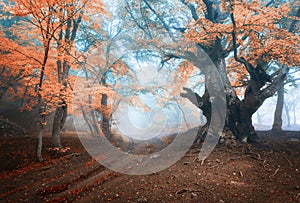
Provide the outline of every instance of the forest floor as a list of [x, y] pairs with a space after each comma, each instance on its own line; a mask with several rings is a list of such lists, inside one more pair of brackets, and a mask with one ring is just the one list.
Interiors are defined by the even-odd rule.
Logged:
[[66, 153], [58, 155], [52, 151], [47, 150], [50, 146], [50, 136], [46, 135], [44, 141], [44, 163], [36, 163], [35, 156], [37, 141], [34, 135], [18, 136], [2, 136], [0, 143], [0, 202], [215, 202], [219, 203], [228, 202], [300, 202], [300, 132], [285, 131], [277, 134], [269, 131], [259, 132], [260, 142], [254, 145], [230, 148], [223, 146], [217, 146], [202, 166], [199, 161], [194, 161], [199, 152], [199, 147], [194, 146], [182, 159], [172, 166], [160, 172], [151, 175], [133, 176], [116, 173], [105, 168], [98, 163], [86, 152], [75, 133], [63, 133], [62, 138], [63, 145], [71, 148]]

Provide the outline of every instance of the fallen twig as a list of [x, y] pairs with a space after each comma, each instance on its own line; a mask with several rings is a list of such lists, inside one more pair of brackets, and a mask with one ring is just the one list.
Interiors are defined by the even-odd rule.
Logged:
[[260, 154], [251, 152], [249, 152], [245, 154], [249, 154], [244, 157], [249, 157], [260, 161], [264, 161], [264, 159], [262, 159]]
[[243, 177], [244, 177], [244, 176], [242, 172], [243, 171], [239, 171], [240, 176]]
[[193, 163], [199, 158], [197, 157], [195, 158], [194, 158], [192, 162], [186, 162], [182, 165], [185, 165]]
[[288, 162], [290, 166], [293, 166], [292, 162], [287, 158], [285, 156], [285, 158]]
[[262, 164], [261, 164], [267, 172], [271, 172], [272, 170], [267, 168], [265, 164], [267, 160], [264, 160]]
[[274, 176], [278, 173], [279, 169], [278, 167], [273, 174], [268, 177], [270, 178]]
[[232, 160], [241, 159], [242, 158], [240, 155], [239, 157], [229, 158], [225, 161], [223, 162], [221, 162], [218, 164], [207, 168], [209, 169], [219, 167], [219, 166], [224, 164]]

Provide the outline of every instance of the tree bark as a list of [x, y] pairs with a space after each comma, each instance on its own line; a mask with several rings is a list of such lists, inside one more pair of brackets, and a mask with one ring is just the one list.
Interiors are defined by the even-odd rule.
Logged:
[[67, 114], [67, 107], [66, 105], [64, 106], [60, 106], [56, 107], [55, 115], [54, 118], [53, 122], [52, 137], [52, 146], [61, 149], [63, 148], [62, 143], [61, 145], [60, 133], [66, 120]]
[[[258, 138], [255, 130], [252, 124], [252, 116], [257, 109], [257, 104], [256, 102], [252, 100], [253, 101], [246, 101], [248, 102], [240, 101], [239, 101], [231, 105], [228, 105], [225, 128], [226, 126], [233, 134], [239, 140], [245, 142], [249, 141], [250, 142], [256, 142]], [[244, 107], [247, 106], [247, 108]]]
[[[103, 93], [102, 95], [101, 102], [102, 120], [101, 125], [102, 132], [109, 140], [110, 138], [110, 116], [111, 118], [110, 112], [107, 105], [108, 105], [108, 98], [107, 94]], [[106, 86], [106, 74], [105, 72], [101, 79], [101, 83], [105, 86]]]
[[38, 137], [38, 142], [37, 155], [37, 159], [40, 163], [41, 162], [43, 161], [42, 154], [43, 137], [43, 135], [44, 127], [41, 123], [39, 132]]
[[[38, 101], [39, 118], [39, 122], [40, 130], [38, 136], [38, 140], [37, 157], [38, 161], [42, 162], [43, 161], [42, 154], [42, 150], [43, 136], [45, 121], [46, 117], [45, 112], [46, 112], [47, 104], [43, 104], [41, 92], [40, 94], [41, 89], [42, 91], [43, 80], [45, 72], [45, 70], [48, 59], [50, 48], [51, 37], [47, 36], [47, 41], [44, 45], [44, 53], [43, 62], [41, 68], [41, 72], [40, 74], [38, 88], [37, 87]], [[50, 18], [49, 21], [47, 22], [50, 22]]]
[[282, 131], [282, 116], [284, 101], [284, 86], [282, 85], [278, 91], [277, 102], [275, 111], [274, 115], [274, 119], [273, 123], [272, 130], [277, 131]]
[[[262, 104], [263, 101], [259, 101], [249, 100], [246, 102], [237, 100], [233, 103], [227, 102], [227, 107], [225, 123], [225, 128], [233, 133], [238, 140], [243, 141], [248, 141], [253, 142], [257, 141], [257, 135], [255, 130], [252, 124], [252, 117], [253, 113], [257, 110], [258, 106]], [[198, 98], [198, 103], [204, 103], [201, 105], [197, 105], [202, 111], [208, 122], [199, 130], [198, 135], [198, 139], [203, 140], [207, 132], [205, 132], [208, 128], [210, 121], [211, 117], [210, 112], [211, 112], [210, 107], [211, 103], [204, 99], [204, 94], [201, 98], [197, 93], [193, 93], [196, 96], [192, 95], [192, 91], [190, 89], [184, 88], [190, 93], [182, 93], [181, 96], [189, 99], [190, 101], [194, 97]], [[247, 108], [244, 107], [247, 106]]]
[[[252, 116], [264, 102], [268, 98], [274, 94], [280, 88], [286, 76], [287, 68], [283, 68], [281, 72], [271, 80], [267, 74], [261, 74], [265, 73], [261, 65], [257, 67], [248, 67], [251, 73], [251, 78], [246, 89], [244, 98], [242, 100], [238, 98], [233, 87], [232, 87], [226, 74], [226, 65], [223, 61], [225, 60], [220, 56], [216, 56], [220, 51], [216, 48], [213, 49], [216, 51], [211, 51], [212, 55], [211, 57], [221, 77], [223, 83], [227, 106], [225, 124], [225, 128], [229, 129], [238, 140], [243, 141], [256, 142], [258, 139], [257, 134], [252, 124]], [[207, 88], [205, 89], [205, 93], [201, 96], [194, 92], [190, 89], [184, 88], [186, 92], [181, 94], [181, 96], [187, 98], [195, 105], [202, 110], [203, 114], [206, 118], [209, 126], [211, 118], [211, 100]], [[205, 137], [205, 127], [198, 132], [198, 137], [203, 139], [203, 134]], [[195, 65], [202, 63], [193, 58], [197, 56], [190, 56], [186, 59], [194, 60]], [[267, 83], [271, 84], [266, 85]]]
[[[61, 105], [63, 106], [57, 106], [56, 108], [55, 115], [53, 123], [52, 138], [52, 143], [53, 147], [56, 147], [60, 149], [64, 147], [62, 146], [61, 142], [60, 133], [66, 120], [67, 116], [67, 104], [65, 100], [62, 100]], [[62, 47], [63, 33], [65, 34], [64, 39], [65, 43], [69, 46], [69, 50], [72, 46], [74, 42], [77, 32], [80, 23], [82, 18], [80, 15], [77, 20], [72, 20], [71, 18], [67, 19], [65, 32], [64, 32], [62, 27], [59, 34], [58, 44], [58, 47]], [[57, 60], [57, 66], [58, 78], [57, 78], [59, 83], [63, 84], [64, 88], [60, 91], [65, 92], [68, 86], [68, 82], [67, 81], [69, 73], [69, 71], [71, 67], [70, 62], [67, 60]], [[64, 54], [69, 55], [68, 51], [67, 53], [59, 53], [59, 56], [62, 56]]]
[[[40, 162], [44, 161], [43, 160], [42, 155], [43, 139], [44, 125], [45, 127], [46, 115], [44, 113], [46, 110], [47, 105], [45, 103], [43, 108], [42, 108], [41, 98], [39, 95], [39, 105], [38, 103], [39, 109], [39, 114], [40, 118], [39, 123], [40, 131], [39, 129], [38, 139], [37, 156], [37, 160]], [[40, 96], [40, 93], [39, 94]]]

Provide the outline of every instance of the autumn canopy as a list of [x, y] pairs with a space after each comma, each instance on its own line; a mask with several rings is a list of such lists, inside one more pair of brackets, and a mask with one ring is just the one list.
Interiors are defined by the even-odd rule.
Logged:
[[[208, 55], [215, 66], [221, 79], [226, 98], [226, 110], [225, 129], [242, 141], [254, 141], [258, 138], [252, 124], [252, 116], [267, 98], [271, 97], [280, 89], [291, 69], [299, 68], [300, 62], [300, 38], [299, 34], [300, 6], [298, 1], [250, 0], [120, 0], [112, 2], [93, 0], [75, 1], [71, 0], [5, 0], [0, 3], [1, 12], [0, 24], [0, 100], [8, 94], [9, 99], [21, 101], [20, 110], [37, 112], [39, 130], [38, 158], [41, 162], [42, 139], [47, 117], [52, 114], [53, 118], [51, 124], [53, 146], [61, 149], [60, 132], [68, 115], [73, 112], [82, 113], [92, 134], [102, 133], [108, 137], [112, 136], [111, 128], [113, 115], [121, 100], [141, 108], [145, 111], [151, 111], [151, 106], [145, 104], [139, 96], [146, 92], [159, 95], [162, 89], [168, 89], [171, 96], [161, 96], [160, 104], [168, 106], [175, 97], [196, 105], [206, 118], [207, 124], [198, 131], [199, 139], [204, 137], [208, 126], [211, 121], [211, 106], [213, 101], [205, 84], [210, 79], [207, 68], [199, 64], [199, 53], [203, 51]], [[141, 81], [137, 76], [147, 64], [154, 67], [166, 82], [162, 84], [154, 80], [150, 87], [144, 88]], [[79, 101], [72, 100], [81, 90], [85, 90]], [[188, 85], [191, 81], [195, 82], [196, 77], [197, 85]], [[136, 68], [138, 64], [142, 64], [140, 69]]]

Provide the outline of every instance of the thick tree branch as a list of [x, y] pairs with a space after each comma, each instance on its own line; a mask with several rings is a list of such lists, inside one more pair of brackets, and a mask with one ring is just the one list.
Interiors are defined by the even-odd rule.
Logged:
[[214, 13], [213, 2], [209, 0], [203, 0], [203, 1], [206, 6], [206, 13], [205, 15], [206, 19], [210, 20], [211, 22], [215, 22], [215, 18], [213, 17], [215, 17]]
[[195, 6], [191, 3], [184, 1], [186, 0], [181, 0], [181, 2], [189, 8], [192, 15], [192, 17], [196, 22], [199, 18], [199, 17], [196, 10]]
[[254, 68], [254, 66], [242, 57], [240, 59], [238, 56], [237, 40], [236, 35], [236, 30], [237, 28], [234, 16], [233, 7], [231, 4], [231, 13], [230, 15], [233, 26], [232, 34], [233, 48], [234, 52], [234, 56], [235, 60], [243, 64], [250, 75], [252, 80], [253, 80], [260, 83], [261, 85], [265, 83], [266, 82], [270, 82], [270, 76], [265, 72], [264, 68], [266, 65], [265, 61], [261, 63], [256, 66], [256, 68]]
[[191, 102], [193, 104], [199, 108], [201, 108], [203, 105], [204, 100], [202, 96], [201, 98], [197, 93], [195, 93], [189, 88], [183, 87], [183, 91], [184, 90], [187, 92], [185, 93], [180, 93], [180, 95], [181, 97], [189, 99]]
[[266, 87], [262, 89], [259, 93], [259, 97], [264, 100], [274, 95], [279, 89], [282, 85], [286, 77], [287, 73], [289, 69], [287, 66], [284, 66], [280, 72], [280, 74], [278, 74], [276, 78], [273, 79], [272, 83]]
[[194, 92], [189, 88], [183, 87], [183, 91], [184, 90], [187, 92], [185, 93], [180, 93], [180, 96], [184, 98], [187, 98], [193, 104], [198, 108], [202, 110], [203, 114], [207, 119], [208, 123], [210, 121], [211, 117], [211, 106], [210, 97], [207, 88], [205, 88], [205, 91], [202, 97], [198, 95], [198, 94]]

